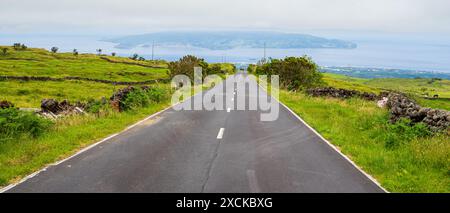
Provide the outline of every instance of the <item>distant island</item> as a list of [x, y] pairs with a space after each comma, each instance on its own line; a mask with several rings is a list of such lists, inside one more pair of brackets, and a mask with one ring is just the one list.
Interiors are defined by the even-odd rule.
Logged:
[[287, 49], [306, 48], [327, 48], [350, 49], [358, 47], [355, 43], [336, 39], [330, 39], [304, 34], [257, 31], [246, 32], [219, 31], [221, 32], [162, 32], [138, 35], [134, 35], [102, 40], [110, 42], [118, 44], [114, 47], [121, 49], [129, 49], [137, 47], [142, 47], [147, 48], [151, 47], [154, 41], [157, 45], [171, 46], [189, 46], [214, 50], [227, 50], [237, 48], [265, 48]]

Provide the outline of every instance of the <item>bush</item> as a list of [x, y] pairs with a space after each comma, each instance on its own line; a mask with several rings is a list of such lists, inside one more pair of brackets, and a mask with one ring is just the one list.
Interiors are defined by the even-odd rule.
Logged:
[[27, 135], [33, 137], [37, 137], [43, 133], [51, 127], [52, 122], [46, 119], [42, 118], [31, 112], [22, 111], [15, 108], [9, 108], [5, 109], [0, 109], [0, 141], [2, 140], [13, 139], [18, 138], [23, 135]]
[[57, 52], [59, 48], [57, 47], [52, 47], [51, 50], [52, 53], [57, 53]]
[[304, 56], [302, 57], [287, 57], [284, 59], [271, 59], [270, 62], [259, 66], [256, 69], [256, 73], [259, 75], [279, 75], [280, 87], [285, 88], [289, 90], [296, 90], [309, 88], [317, 86], [322, 84], [322, 75], [318, 70], [317, 66], [310, 57]]
[[250, 73], [254, 73], [256, 69], [256, 65], [252, 64], [249, 64], [247, 68], [247, 72]]
[[408, 142], [417, 138], [424, 137], [431, 135], [431, 132], [425, 123], [418, 123], [414, 124], [408, 119], [403, 118], [393, 124], [389, 123], [386, 125], [387, 131], [385, 141], [385, 146], [388, 148], [393, 148], [397, 147], [403, 143]]
[[220, 74], [222, 73], [221, 66], [220, 64], [212, 64], [212, 65], [208, 67], [207, 72], [208, 75], [216, 74]]
[[101, 109], [105, 107], [106, 105], [106, 103], [105, 103], [100, 100], [89, 99], [87, 103], [85, 109], [86, 112], [93, 113], [97, 114], [100, 113]]
[[202, 72], [203, 77], [205, 77], [207, 73], [208, 64], [203, 59], [190, 55], [189, 55], [182, 57], [179, 61], [171, 62], [169, 63], [168, 68], [169, 68], [168, 75], [172, 78], [177, 75], [185, 75], [189, 76], [192, 81], [194, 78], [194, 67], [202, 67]]
[[152, 101], [156, 103], [160, 103], [162, 101], [167, 97], [167, 93], [165, 89], [159, 88], [154, 87], [152, 88], [147, 89], [148, 98]]
[[129, 110], [135, 109], [140, 107], [144, 107], [148, 106], [150, 102], [147, 92], [139, 88], [137, 88], [135, 89], [129, 93], [127, 95], [124, 99], [120, 101], [120, 108], [126, 111]]

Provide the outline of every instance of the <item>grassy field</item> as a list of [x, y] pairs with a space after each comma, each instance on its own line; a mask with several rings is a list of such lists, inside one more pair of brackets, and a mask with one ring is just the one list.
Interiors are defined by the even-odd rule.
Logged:
[[[155, 79], [167, 78], [167, 65], [161, 62], [155, 63], [147, 61], [137, 61], [121, 57], [107, 57], [120, 63], [113, 63], [101, 58], [103, 57], [93, 54], [82, 54], [75, 56], [71, 53], [51, 53], [44, 49], [29, 48], [25, 50], [15, 51], [10, 47], [8, 53], [5, 55], [0, 54], [0, 75], [7, 76], [39, 76], [62, 77], [71, 76], [120, 81], [143, 81]], [[156, 65], [164, 68], [155, 68], [145, 67], [137, 64], [144, 64], [149, 66]], [[0, 49], [5, 47], [0, 47]]]
[[118, 89], [125, 86], [115, 86], [108, 84], [97, 83], [82, 81], [66, 81], [56, 82], [50, 81], [46, 82], [40, 81], [27, 81], [9, 80], [7, 81], [0, 81], [0, 91], [2, 91], [0, 98], [7, 100], [15, 104], [16, 106], [24, 108], [39, 108], [42, 99], [47, 98], [54, 98], [60, 100], [66, 99], [72, 101], [86, 101], [90, 99], [99, 99], [103, 97], [108, 98], [113, 94], [114, 89]]
[[[406, 132], [396, 131], [388, 124], [388, 112], [384, 109], [378, 108], [374, 102], [357, 99], [344, 100], [329, 98], [315, 98], [307, 96], [300, 92], [288, 92], [283, 89], [280, 93], [280, 100], [298, 114], [315, 129], [367, 172], [375, 177], [388, 191], [397, 192], [450, 192], [450, 135], [444, 135], [417, 137]], [[388, 148], [387, 142], [394, 139], [397, 146]]]
[[[398, 91], [409, 94], [420, 104], [425, 107], [439, 108], [443, 109], [450, 110], [450, 80], [417, 79], [401, 79], [397, 78], [375, 79], [367, 79], [351, 77], [343, 75], [328, 73], [324, 73], [324, 80], [329, 86], [346, 89], [351, 89], [368, 92], [378, 93], [384, 90], [391, 90]], [[439, 95], [440, 99], [428, 99], [422, 98], [426, 92], [431, 97], [436, 94]]]

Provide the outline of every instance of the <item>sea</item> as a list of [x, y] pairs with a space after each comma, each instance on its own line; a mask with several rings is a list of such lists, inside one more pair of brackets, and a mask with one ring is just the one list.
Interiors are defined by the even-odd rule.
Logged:
[[54, 46], [58, 47], [60, 52], [70, 52], [76, 49], [81, 53], [96, 53], [96, 49], [101, 49], [104, 54], [116, 53], [121, 56], [130, 56], [136, 53], [147, 59], [162, 59], [170, 61], [176, 60], [185, 55], [189, 54], [204, 58], [208, 62], [228, 62], [243, 65], [255, 63], [265, 56], [269, 58], [283, 58], [289, 56], [298, 56], [309, 55], [319, 66], [328, 67], [347, 67], [393, 69], [433, 72], [450, 74], [450, 38], [444, 37], [414, 36], [410, 37], [392, 36], [359, 36], [355, 35], [349, 36], [341, 36], [337, 38], [351, 41], [357, 44], [357, 48], [353, 49], [262, 49], [237, 48], [228, 50], [212, 50], [188, 46], [167, 46], [156, 43], [152, 50], [152, 46], [142, 46], [130, 49], [123, 49], [115, 48], [116, 44], [103, 41], [114, 36], [102, 35], [56, 35], [40, 34], [36, 35], [28, 34], [0, 34], [0, 45], [11, 45], [16, 42], [23, 43], [30, 47], [38, 47], [48, 49]]

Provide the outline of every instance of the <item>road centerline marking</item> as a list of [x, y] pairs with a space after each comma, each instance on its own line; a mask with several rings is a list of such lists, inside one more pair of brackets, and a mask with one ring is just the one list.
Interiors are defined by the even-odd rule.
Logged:
[[223, 137], [224, 132], [225, 128], [220, 128], [219, 133], [218, 131], [217, 139], [222, 139]]

